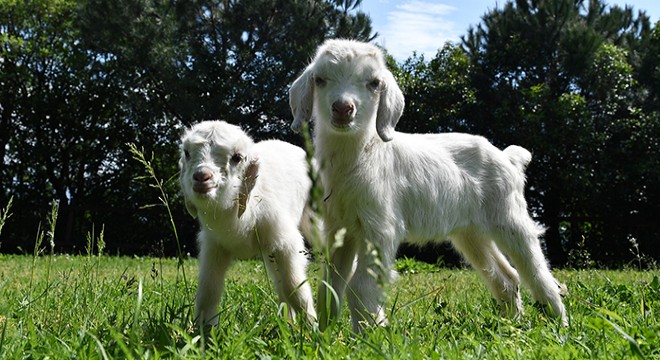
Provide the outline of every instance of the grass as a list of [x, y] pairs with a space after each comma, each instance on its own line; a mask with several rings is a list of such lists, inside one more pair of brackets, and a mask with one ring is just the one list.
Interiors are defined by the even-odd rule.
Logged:
[[[225, 295], [220, 306], [219, 327], [202, 337], [192, 325], [192, 309], [195, 281], [184, 281], [181, 273], [196, 274], [196, 259], [171, 259], [98, 256], [90, 253], [86, 256], [47, 255], [31, 256], [0, 255], [0, 359], [44, 358], [124, 359], [193, 358], [288, 358], [417, 359], [548, 358], [557, 359], [612, 358], [660, 358], [660, 279], [657, 271], [556, 271], [557, 277], [568, 285], [570, 293], [565, 299], [571, 322], [569, 328], [561, 328], [539, 308], [531, 305], [528, 293], [524, 292], [525, 316], [514, 321], [497, 317], [497, 308], [473, 270], [447, 270], [404, 259], [398, 263], [403, 275], [389, 290], [390, 327], [372, 329], [361, 335], [352, 334], [347, 310], [337, 325], [322, 333], [301, 322], [290, 323], [283, 320], [262, 264], [256, 261], [237, 262], [228, 275]], [[319, 264], [313, 264], [311, 270], [312, 286], [317, 287]]]
[[[323, 333], [301, 321], [289, 322], [279, 315], [288, 313], [278, 305], [262, 263], [255, 261], [238, 262], [229, 270], [224, 296], [220, 305], [219, 326], [202, 335], [193, 325], [193, 306], [196, 283], [189, 274], [197, 274], [197, 261], [178, 252], [177, 259], [103, 256], [103, 231], [88, 235], [87, 254], [82, 256], [54, 255], [54, 234], [58, 204], [54, 203], [44, 231], [38, 228], [33, 255], [29, 256], [0, 255], [0, 359], [158, 359], [162, 358], [191, 359], [466, 359], [586, 359], [660, 358], [660, 323], [656, 316], [660, 311], [660, 273], [656, 271], [608, 271], [588, 270], [556, 271], [555, 275], [568, 286], [569, 293], [565, 299], [571, 326], [563, 328], [540, 307], [532, 306], [528, 293], [523, 293], [526, 314], [520, 320], [501, 319], [494, 302], [473, 270], [443, 269], [404, 258], [396, 262], [402, 277], [388, 291], [389, 327], [369, 329], [362, 335], [353, 334], [346, 309], [338, 322]], [[142, 150], [129, 144], [134, 159], [144, 166], [146, 175], [138, 178], [151, 183], [159, 200], [155, 206], [164, 206], [172, 220], [164, 181], [160, 180]], [[315, 289], [319, 283], [321, 260], [311, 265], [310, 280]], [[0, 212], [0, 231], [10, 215], [10, 202]], [[315, 186], [312, 192], [313, 204], [320, 204], [322, 195]], [[179, 246], [176, 227], [173, 220], [171, 226]]]

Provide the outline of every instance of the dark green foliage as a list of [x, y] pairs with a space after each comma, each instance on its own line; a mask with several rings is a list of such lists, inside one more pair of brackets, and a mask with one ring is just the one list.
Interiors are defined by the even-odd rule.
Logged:
[[[169, 221], [179, 224], [182, 251], [194, 253], [194, 224], [181, 205], [177, 181], [178, 140], [182, 127], [204, 119], [224, 119], [244, 126], [256, 139], [277, 138], [299, 143], [301, 139], [289, 130], [288, 86], [309, 60], [318, 44], [328, 37], [347, 37], [367, 41], [374, 38], [369, 18], [359, 11], [360, 0], [42, 0], [28, 1], [0, 0], [0, 209], [13, 197], [12, 216], [7, 219], [0, 238], [0, 251], [30, 251], [40, 222], [44, 223], [53, 200], [59, 203], [55, 251], [83, 251], [85, 234], [104, 225], [108, 252], [174, 254], [175, 244]], [[416, 55], [400, 64], [388, 59], [406, 97], [406, 110], [396, 129], [409, 132], [461, 131], [483, 135], [502, 148], [513, 143], [529, 148], [535, 156], [528, 170], [528, 196], [533, 215], [549, 228], [545, 238], [549, 258], [556, 265], [620, 265], [634, 261], [648, 267], [660, 258], [660, 248], [653, 245], [659, 236], [660, 118], [660, 31], [641, 10], [606, 6], [602, 0], [520, 0], [507, 2], [483, 15], [481, 24], [468, 30], [461, 44], [438, 44], [439, 51], [431, 60]], [[170, 218], [159, 200], [160, 192], [136, 177], [143, 175], [142, 165], [131, 159], [127, 142], [141, 146], [169, 197], [174, 219]]]
[[657, 260], [660, 254], [653, 244], [660, 234], [660, 229], [653, 217], [660, 211], [658, 193], [660, 174], [658, 92], [660, 39], [657, 28], [652, 28], [646, 15], [629, 8], [608, 7], [601, 1], [560, 0], [542, 1], [511, 1], [485, 14], [480, 25], [467, 31], [461, 46], [446, 45], [431, 59], [415, 56], [399, 65], [391, 63], [406, 97], [406, 111], [398, 126], [399, 130], [414, 132], [460, 131], [484, 135], [502, 148], [512, 144], [521, 145], [533, 151], [533, 160], [528, 170], [528, 196], [533, 213], [548, 229], [545, 239], [550, 260], [556, 265], [575, 264], [577, 253], [582, 259], [576, 263], [606, 265], [619, 264], [632, 260], [631, 245], [636, 242], [641, 252]]
[[[178, 194], [177, 173], [178, 150], [176, 145], [183, 126], [205, 119], [221, 119], [240, 124], [258, 139], [278, 137], [297, 140], [289, 130], [288, 85], [304, 67], [315, 47], [327, 37], [339, 36], [367, 40], [373, 38], [369, 18], [355, 10], [360, 1], [315, 1], [283, 0], [235, 1], [119, 0], [18, 1], [2, 0], [0, 6], [2, 49], [0, 67], [1, 130], [0, 135], [0, 203], [5, 204], [14, 195], [14, 215], [3, 231], [2, 251], [16, 251], [17, 247], [29, 248], [39, 221], [45, 217], [52, 199], [60, 203], [60, 219], [57, 227], [58, 251], [82, 251], [85, 234], [93, 224], [105, 225], [109, 252], [174, 253], [167, 215], [157, 199], [159, 194], [146, 183], [134, 180], [142, 173], [141, 165], [131, 159], [126, 143], [133, 142], [143, 147], [147, 156], [153, 154], [152, 163], [157, 174], [164, 179], [168, 195]], [[173, 198], [174, 215], [184, 231], [184, 251], [194, 252], [193, 222], [187, 216], [178, 198]]]

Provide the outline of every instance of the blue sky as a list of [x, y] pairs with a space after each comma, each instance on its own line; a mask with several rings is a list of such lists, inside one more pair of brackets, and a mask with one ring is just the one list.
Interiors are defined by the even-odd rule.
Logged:
[[[379, 33], [379, 37], [374, 41], [387, 49], [398, 61], [402, 61], [412, 55], [414, 51], [423, 54], [428, 58], [434, 56], [438, 49], [447, 41], [459, 41], [461, 35], [466, 34], [468, 27], [479, 23], [482, 15], [491, 9], [502, 6], [507, 0], [363, 0], [360, 9], [371, 17], [374, 31]], [[610, 5], [624, 6], [629, 3], [635, 10], [645, 10], [653, 22], [660, 21], [660, 0], [605, 0]]]

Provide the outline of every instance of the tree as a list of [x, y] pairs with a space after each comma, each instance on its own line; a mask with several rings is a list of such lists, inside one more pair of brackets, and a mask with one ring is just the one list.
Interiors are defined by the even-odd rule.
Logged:
[[594, 132], [600, 137], [596, 148], [600, 150], [592, 165], [595, 173], [591, 186], [598, 206], [591, 208], [592, 215], [603, 223], [599, 228], [606, 237], [614, 237], [620, 241], [599, 242], [595, 241], [591, 251], [605, 258], [628, 252], [632, 241], [639, 241], [642, 251], [653, 256], [660, 254], [652, 244], [658, 230], [654, 216], [659, 211], [658, 181], [660, 173], [660, 151], [657, 145], [660, 138], [660, 125], [657, 112], [643, 112], [644, 102], [639, 85], [634, 77], [634, 68], [628, 61], [629, 56], [627, 51], [610, 44], [603, 44], [596, 53], [594, 61], [586, 76], [590, 85], [589, 91], [584, 91], [589, 100], [590, 112], [596, 126]]
[[465, 120], [473, 117], [477, 109], [473, 108], [476, 104], [475, 91], [471, 84], [472, 66], [466, 53], [458, 46], [449, 43], [437, 52], [436, 56], [427, 62], [424, 57], [415, 55], [398, 66], [391, 61], [390, 65], [406, 98], [406, 110], [397, 127], [398, 131], [422, 133], [445, 131], [471, 132], [471, 123]]
[[[105, 223], [105, 238], [111, 252], [172, 252], [170, 245], [164, 250], [160, 243], [172, 244], [167, 215], [160, 207], [143, 207], [158, 201], [146, 183], [134, 180], [145, 171], [132, 158], [125, 143], [134, 142], [144, 147], [147, 156], [153, 154], [153, 164], [171, 194], [177, 224], [192, 225], [179, 201], [176, 180], [179, 136], [182, 126], [205, 119], [222, 118], [246, 127], [257, 140], [267, 137], [290, 138], [287, 86], [305, 66], [310, 53], [325, 37], [340, 36], [366, 40], [371, 38], [370, 20], [355, 10], [360, 0], [329, 1], [273, 0], [267, 1], [187, 0], [39, 0], [27, 2], [0, 0], [0, 35], [3, 41], [0, 65], [0, 125], [2, 204], [14, 195], [14, 215], [3, 232], [3, 250], [13, 250], [17, 246], [30, 247], [40, 219], [44, 219], [52, 200], [60, 203], [56, 237], [59, 250], [82, 249], [85, 245], [85, 235], [95, 224], [97, 231]], [[192, 248], [194, 237], [189, 230], [184, 236]]]
[[644, 110], [656, 112], [660, 111], [660, 22], [657, 22], [650, 35], [645, 37], [637, 53], [639, 55], [640, 63], [636, 69], [636, 80], [646, 89], [646, 93], [643, 99]]
[[[83, 23], [87, 41], [101, 50], [115, 55], [130, 68], [136, 69], [141, 79], [140, 86], [152, 89], [156, 105], [166, 110], [173, 120], [187, 125], [203, 119], [224, 119], [233, 123], [240, 123], [258, 138], [276, 135], [291, 138], [289, 128], [289, 109], [286, 101], [288, 85], [306, 64], [311, 53], [326, 37], [341, 36], [367, 40], [372, 38], [370, 22], [363, 13], [351, 14], [360, 1], [223, 1], [215, 0], [193, 1], [145, 1], [123, 0], [118, 3], [105, 0], [86, 0], [83, 9]], [[125, 2], [132, 5], [133, 13], [126, 15], [124, 9], [132, 7], [120, 3]], [[109, 18], [120, 23], [105, 22]], [[122, 16], [113, 16], [116, 11]]]
[[76, 236], [84, 242], [78, 217], [84, 216], [82, 210], [92, 200], [87, 197], [93, 189], [101, 186], [118, 171], [117, 149], [127, 130], [116, 119], [121, 117], [121, 109], [116, 101], [118, 89], [107, 66], [109, 60], [89, 52], [80, 45], [79, 34], [72, 21], [76, 8], [75, 1], [40, 0], [29, 2], [3, 1], [0, 10], [7, 23], [3, 27], [2, 80], [2, 112], [4, 160], [2, 166], [3, 200], [14, 195], [15, 220], [30, 231], [20, 232], [15, 227], [5, 243], [33, 239], [39, 219], [43, 219], [51, 201], [59, 202], [58, 238], [64, 245], [72, 245]]

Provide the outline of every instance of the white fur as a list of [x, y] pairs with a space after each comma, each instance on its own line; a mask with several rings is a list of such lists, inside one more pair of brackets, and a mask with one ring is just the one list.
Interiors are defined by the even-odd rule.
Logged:
[[233, 258], [244, 259], [258, 256], [262, 258], [280, 301], [287, 303], [292, 317], [296, 311], [305, 313], [309, 322], [316, 318], [310, 286], [306, 278], [307, 261], [303, 239], [299, 229], [311, 186], [304, 150], [289, 144], [274, 140], [255, 143], [238, 127], [222, 121], [205, 121], [194, 126], [182, 136], [181, 169], [180, 182], [189, 214], [199, 219], [201, 229], [198, 236], [199, 246], [199, 284], [196, 298], [195, 315], [199, 324], [217, 324], [218, 306], [224, 286], [225, 273]]
[[525, 178], [524, 170], [532, 155], [520, 146], [510, 146], [502, 152], [482, 137], [464, 134], [404, 134], [393, 130], [403, 111], [404, 98], [391, 73], [387, 70], [382, 52], [374, 45], [346, 40], [329, 40], [320, 47], [311, 63], [291, 87], [290, 103], [294, 117], [293, 130], [299, 129], [303, 122], [314, 118], [316, 155], [327, 196], [324, 223], [330, 248], [337, 232], [345, 228], [344, 244], [330, 255], [332, 271], [327, 278], [340, 299], [328, 304], [332, 297], [326, 286], [320, 285], [318, 301], [319, 322], [322, 328], [339, 315], [343, 295], [346, 291], [355, 331], [359, 331], [364, 323], [383, 324], [387, 322], [383, 306], [383, 291], [378, 281], [392, 279], [390, 271], [399, 245], [403, 240], [415, 244], [449, 240], [476, 269], [500, 305], [503, 313], [517, 316], [523, 311], [519, 291], [519, 274], [538, 302], [550, 305], [563, 324], [567, 324], [566, 312], [560, 297], [559, 284], [551, 274], [538, 240], [544, 229], [529, 216], [524, 195]]

